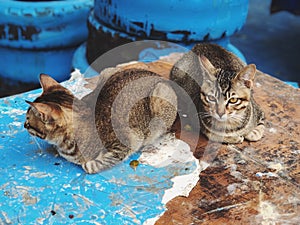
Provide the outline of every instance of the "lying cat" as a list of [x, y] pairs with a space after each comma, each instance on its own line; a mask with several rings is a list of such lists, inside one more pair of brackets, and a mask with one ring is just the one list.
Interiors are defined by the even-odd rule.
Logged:
[[[249, 141], [257, 141], [262, 138], [264, 131], [264, 114], [253, 98], [252, 91], [253, 83], [256, 71], [255, 64], [246, 65], [237, 57], [223, 48], [215, 44], [203, 43], [194, 46], [192, 50], [184, 55], [174, 66], [171, 71], [170, 79], [174, 81], [184, 89], [192, 99], [197, 109], [202, 132], [209, 140], [226, 143], [240, 143], [245, 139]], [[182, 101], [179, 105], [185, 105]]]
[[177, 112], [177, 98], [175, 93], [166, 80], [162, 79], [159, 75], [148, 71], [136, 69], [127, 69], [129, 70], [119, 71], [112, 75], [103, 82], [100, 82], [97, 87], [92, 93], [80, 100], [75, 97], [72, 93], [50, 77], [44, 74], [40, 75], [40, 82], [44, 92], [32, 102], [26, 101], [30, 106], [28, 109], [24, 126], [31, 135], [44, 139], [57, 147], [58, 153], [69, 161], [81, 165], [86, 172], [92, 174], [109, 168], [116, 164], [145, 145], [153, 143], [156, 139], [168, 131], [175, 120]]

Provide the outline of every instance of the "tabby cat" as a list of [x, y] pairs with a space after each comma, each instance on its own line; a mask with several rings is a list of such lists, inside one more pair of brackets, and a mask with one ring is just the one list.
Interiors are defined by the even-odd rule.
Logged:
[[[252, 90], [256, 69], [254, 64], [247, 65], [234, 55], [218, 45], [207, 43], [201, 43], [195, 45], [192, 50], [185, 54], [173, 67], [171, 71], [170, 78], [182, 87], [188, 93], [197, 109], [201, 132], [210, 140], [225, 143], [240, 143], [245, 139], [249, 141], [257, 141], [262, 138], [264, 131], [264, 114], [253, 98]], [[181, 102], [179, 108], [189, 108], [189, 106], [183, 106], [184, 102]]]
[[92, 174], [109, 168], [116, 164], [145, 145], [153, 143], [159, 137], [168, 131], [175, 120], [177, 112], [177, 98], [175, 93], [167, 81], [163, 79], [158, 75], [148, 71], [137, 69], [129, 69], [122, 71], [118, 71], [105, 80], [104, 78], [92, 93], [80, 100], [73, 95], [70, 91], [62, 86], [49, 76], [44, 74], [40, 75], [40, 81], [43, 91], [41, 95], [32, 102], [26, 101], [30, 106], [28, 109], [24, 126], [31, 135], [44, 139], [57, 147], [58, 153], [69, 161], [81, 165], [86, 172]]

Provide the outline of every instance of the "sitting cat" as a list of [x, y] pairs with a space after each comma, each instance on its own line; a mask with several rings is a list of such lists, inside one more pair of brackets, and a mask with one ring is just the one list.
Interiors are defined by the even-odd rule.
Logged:
[[[264, 131], [264, 114], [253, 98], [252, 91], [254, 76], [255, 78], [256, 68], [254, 64], [246, 65], [237, 57], [223, 48], [215, 44], [201, 43], [194, 46], [192, 50], [184, 55], [173, 67], [169, 78], [174, 81], [184, 89], [192, 99], [193, 104], [196, 106], [201, 127], [201, 131], [209, 140], [226, 143], [240, 143], [245, 139], [249, 141], [257, 141], [262, 138]], [[179, 101], [179, 108], [183, 106], [184, 102]]]
[[177, 97], [168, 82], [155, 73], [143, 70], [135, 69], [127, 69], [129, 70], [119, 71], [100, 82], [95, 90], [81, 100], [77, 99], [72, 93], [50, 77], [44, 74], [40, 75], [40, 81], [43, 91], [41, 95], [32, 102], [26, 101], [30, 106], [27, 112], [24, 126], [31, 135], [44, 139], [57, 147], [58, 153], [69, 161], [81, 165], [86, 172], [92, 174], [109, 168], [116, 164], [145, 145], [153, 143], [159, 137], [168, 131], [176, 118], [177, 112]]

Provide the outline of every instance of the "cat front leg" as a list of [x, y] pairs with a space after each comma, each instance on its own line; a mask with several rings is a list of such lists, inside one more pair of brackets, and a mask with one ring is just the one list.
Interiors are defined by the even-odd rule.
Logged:
[[244, 141], [244, 137], [242, 136], [233, 136], [231, 137], [224, 137], [223, 141], [221, 142], [225, 143], [230, 144], [235, 144], [242, 143]]
[[262, 124], [261, 124], [256, 127], [245, 136], [245, 139], [249, 141], [259, 141], [262, 137], [264, 133], [265, 126]]
[[98, 173], [102, 171], [110, 168], [122, 160], [116, 158], [111, 152], [107, 152], [103, 154], [99, 154], [99, 155], [96, 159], [90, 160], [86, 162], [81, 165], [84, 171], [89, 174], [93, 174]]
[[206, 134], [205, 132], [206, 137], [211, 141], [223, 143], [228, 144], [235, 144], [242, 143], [244, 141], [244, 137], [242, 136], [223, 136], [215, 134], [211, 132], [207, 132]]

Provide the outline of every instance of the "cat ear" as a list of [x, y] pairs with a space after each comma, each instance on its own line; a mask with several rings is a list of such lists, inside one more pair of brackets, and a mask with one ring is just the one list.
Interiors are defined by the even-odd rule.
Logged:
[[253, 81], [256, 73], [256, 66], [253, 64], [249, 64], [240, 71], [235, 78], [234, 81], [242, 83], [242, 85], [243, 85], [248, 88], [251, 89], [253, 85]]
[[203, 55], [201, 55], [198, 57], [199, 59], [200, 64], [204, 66], [204, 67], [210, 74], [214, 74], [216, 70], [216, 69], [209, 60], [208, 58]]
[[208, 58], [203, 55], [200, 55], [198, 58], [200, 63], [208, 73], [207, 73], [210, 78], [210, 80], [215, 80], [216, 78], [215, 76], [219, 70], [220, 69], [215, 68], [209, 60]]
[[46, 93], [50, 88], [54, 86], [59, 87], [63, 87], [60, 84], [48, 75], [44, 74], [40, 74], [40, 83], [42, 87], [44, 93]]
[[61, 110], [59, 106], [51, 104], [42, 103], [34, 102], [30, 102], [26, 100], [25, 101], [39, 113], [39, 117], [40, 117], [42, 121], [46, 123], [55, 121], [56, 120], [60, 117], [60, 114]]

